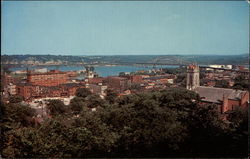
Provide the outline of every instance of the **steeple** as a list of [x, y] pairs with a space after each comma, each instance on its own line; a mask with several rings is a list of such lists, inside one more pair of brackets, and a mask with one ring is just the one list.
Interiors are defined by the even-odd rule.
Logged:
[[194, 64], [190, 65], [188, 65], [187, 68], [187, 83], [186, 88], [189, 90], [194, 90], [196, 87], [200, 86], [199, 71], [199, 66]]

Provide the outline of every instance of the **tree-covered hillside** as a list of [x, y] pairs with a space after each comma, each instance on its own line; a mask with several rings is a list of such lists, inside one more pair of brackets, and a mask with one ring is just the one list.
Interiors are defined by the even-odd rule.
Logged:
[[248, 56], [247, 54], [243, 54], [241, 55], [193, 55], [195, 56], [187, 55], [127, 55], [105, 56], [64, 56], [58, 55], [60, 56], [52, 55], [1, 55], [1, 61], [2, 63], [11, 62], [17, 62], [19, 65], [21, 62], [30, 61], [36, 61], [44, 63], [48, 61], [56, 61], [67, 62], [67, 64], [75, 64], [76, 62], [95, 63], [107, 63], [111, 64], [134, 63], [156, 63], [179, 64], [188, 64], [192, 63], [205, 64], [228, 64], [243, 65], [247, 65], [248, 63]]

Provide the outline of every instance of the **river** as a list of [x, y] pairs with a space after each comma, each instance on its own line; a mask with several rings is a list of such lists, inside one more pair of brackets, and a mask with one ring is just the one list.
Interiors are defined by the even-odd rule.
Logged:
[[[102, 77], [113, 76], [119, 75], [120, 72], [133, 72], [141, 70], [148, 70], [153, 69], [153, 68], [152, 64], [151, 66], [95, 66], [95, 73], [96, 71], [98, 75]], [[85, 70], [85, 68], [81, 66], [69, 66], [62, 65], [58, 66], [32, 66], [27, 68], [30, 70], [38, 68], [47, 68], [48, 70], [52, 70], [56, 69], [62, 71], [72, 71]], [[161, 66], [156, 65], [155, 68], [177, 68], [178, 66], [167, 65]], [[16, 67], [14, 68], [10, 68], [11, 71], [23, 70], [27, 69], [24, 67]]]

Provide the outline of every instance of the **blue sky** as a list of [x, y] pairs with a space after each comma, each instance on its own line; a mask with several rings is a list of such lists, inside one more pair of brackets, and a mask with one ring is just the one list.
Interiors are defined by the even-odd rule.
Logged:
[[177, 54], [201, 54], [199, 55], [212, 54], [231, 55], [249, 53], [249, 18], [248, 3], [245, 1], [224, 1], [220, 2], [216, 1], [210, 2], [201, 1], [195, 2], [174, 1], [170, 2], [162, 1], [155, 2], [151, 1], [92, 1], [94, 2], [86, 1], [39, 1], [35, 2], [29, 1], [6, 1], [2, 3], [2, 31], [1, 39], [2, 45], [1, 54], [23, 54], [86, 55], [152, 55], [156, 54], [160, 55]]

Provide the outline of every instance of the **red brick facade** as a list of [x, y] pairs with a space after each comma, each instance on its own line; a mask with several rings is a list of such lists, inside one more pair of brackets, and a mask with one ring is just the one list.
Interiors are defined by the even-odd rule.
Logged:
[[137, 84], [143, 83], [143, 79], [141, 75], [134, 75], [130, 78], [132, 78], [132, 81], [130, 82], [135, 83], [139, 83]]
[[119, 93], [122, 93], [123, 91], [128, 89], [131, 85], [131, 80], [128, 79], [123, 77], [114, 76], [110, 76], [106, 78], [104, 82], [108, 85], [107, 86], [111, 88], [115, 91]]
[[80, 84], [68, 83], [69, 84], [64, 84], [57, 86], [49, 86], [51, 87], [45, 86], [38, 86], [27, 84], [17, 85], [17, 94], [25, 98], [23, 99], [25, 100], [31, 100], [35, 98], [55, 97], [65, 97], [74, 96], [78, 88], [84, 88], [85, 86]]
[[27, 83], [34, 85], [45, 86], [56, 86], [62, 84], [64, 84], [68, 82], [68, 75], [66, 73], [58, 71], [51, 71], [47, 73], [28, 73], [27, 76]]
[[229, 99], [225, 98], [223, 102], [223, 106], [226, 108], [223, 108], [227, 111], [231, 111], [237, 109], [235, 108], [240, 107], [244, 108], [248, 106], [249, 96], [249, 92], [245, 92], [247, 93], [242, 94], [241, 98], [237, 100]]
[[93, 78], [89, 78], [88, 81], [89, 84], [96, 84], [103, 83], [104, 78], [99, 77], [95, 77]]

